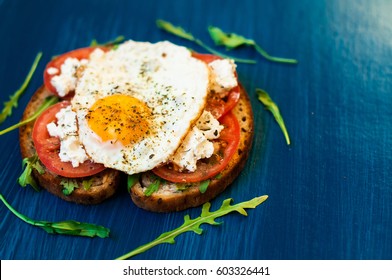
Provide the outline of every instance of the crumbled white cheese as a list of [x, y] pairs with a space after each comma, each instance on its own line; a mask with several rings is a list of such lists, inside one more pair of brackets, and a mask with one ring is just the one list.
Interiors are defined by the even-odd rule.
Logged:
[[77, 128], [76, 113], [71, 110], [71, 105], [60, 110], [56, 115], [57, 121], [57, 126], [54, 122], [47, 124], [47, 129], [50, 136], [60, 138], [60, 151], [59, 155], [62, 162], [71, 162], [73, 167], [78, 167], [80, 163], [82, 163], [88, 159], [88, 157], [82, 145], [79, 140], [79, 137], [77, 132]]
[[105, 53], [102, 49], [98, 48], [97, 48], [89, 55], [89, 59], [95, 60], [96, 59], [102, 58]]
[[77, 80], [76, 73], [78, 68], [83, 65], [87, 64], [88, 60], [85, 59], [79, 60], [75, 58], [67, 58], [61, 66], [61, 71], [60, 75], [53, 76], [51, 80], [51, 83], [55, 88], [60, 97], [66, 96], [69, 92], [74, 91], [76, 86]]
[[210, 140], [219, 138], [221, 130], [223, 129], [223, 126], [219, 124], [219, 121], [215, 119], [211, 113], [204, 111], [202, 115], [198, 120], [196, 124], [193, 128], [187, 135], [183, 142], [171, 159], [173, 163], [180, 167], [181, 170], [185, 169], [192, 172], [196, 170], [196, 164], [199, 159], [211, 157], [214, 151], [214, 145]]
[[47, 69], [47, 73], [50, 75], [55, 75], [59, 73], [59, 69], [54, 67], [51, 67]]
[[227, 59], [219, 59], [213, 61], [209, 63], [209, 65], [211, 72], [211, 89], [216, 92], [220, 92], [223, 90], [227, 91], [238, 85], [237, 79], [235, 75], [236, 66], [233, 60]]
[[202, 115], [199, 118], [196, 123], [196, 127], [203, 132], [204, 136], [209, 140], [215, 139], [219, 138], [221, 130], [223, 129], [223, 127], [219, 122], [211, 113], [207, 111], [203, 111]]

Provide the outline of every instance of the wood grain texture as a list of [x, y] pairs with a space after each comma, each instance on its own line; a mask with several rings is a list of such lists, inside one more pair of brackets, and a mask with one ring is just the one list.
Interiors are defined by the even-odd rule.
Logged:
[[[0, 0], [0, 39], [0, 98], [1, 104], [21, 84], [37, 52], [44, 51], [43, 59], [28, 89], [13, 114], [0, 128], [4, 128], [18, 121], [31, 95], [42, 83], [42, 73], [45, 63], [54, 55], [89, 44], [93, 38], [103, 42], [121, 35], [133, 40], [152, 41], [168, 40], [202, 52], [198, 46], [163, 32], [155, 27], [155, 19], [161, 18], [181, 26], [212, 46], [207, 31], [208, 24], [255, 39], [272, 55], [296, 58], [300, 63], [294, 66], [270, 63], [262, 59], [250, 47], [229, 52], [237, 56], [258, 59], [257, 65], [238, 65], [239, 78], [250, 96], [255, 118], [255, 135], [252, 151], [244, 170], [232, 186], [212, 201], [212, 209], [218, 208], [223, 200], [232, 197], [237, 203], [266, 193], [270, 198], [246, 217], [235, 214], [222, 218], [223, 224], [218, 227], [204, 226], [206, 232], [201, 236], [191, 233], [180, 236], [175, 245], [160, 245], [135, 259], [392, 259], [392, 139], [391, 135], [392, 121], [392, 34], [391, 1], [314, 1], [308, 0], [288, 1], [227, 0], [223, 6], [221, 1], [128, 1], [116, 0], [86, 1], [39, 1]], [[100, 224], [111, 229], [111, 237], [107, 239], [93, 239], [50, 235], [22, 222], [0, 204], [0, 259], [113, 259], [182, 224], [184, 215], [199, 216], [201, 209], [197, 208], [178, 213], [160, 214], [144, 211], [133, 205], [124, 188], [116, 197], [96, 206], [84, 206], [67, 203], [45, 192], [36, 193], [30, 188], [22, 189], [15, 182], [21, 171], [21, 159], [17, 139], [19, 134], [15, 131], [0, 137], [0, 191], [15, 208], [31, 218], [53, 221], [69, 219]], [[254, 94], [256, 88], [264, 88], [279, 106], [292, 140], [292, 146], [287, 146], [279, 128]]]

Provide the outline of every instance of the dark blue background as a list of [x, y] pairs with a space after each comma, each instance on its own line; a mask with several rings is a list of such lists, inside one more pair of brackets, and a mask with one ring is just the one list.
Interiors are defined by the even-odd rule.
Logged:
[[[204, 235], [187, 233], [177, 238], [175, 245], [160, 245], [141, 255], [136, 259], [392, 259], [392, 136], [392, 98], [392, 1], [289, 0], [241, 1], [123, 1], [117, 0], [85, 1], [44, 1], [0, 0], [0, 101], [4, 102], [21, 84], [37, 52], [43, 51], [44, 55], [30, 86], [13, 115], [0, 128], [4, 128], [18, 121], [31, 95], [42, 83], [42, 72], [46, 63], [54, 55], [89, 44], [91, 40], [106, 41], [121, 35], [133, 40], [152, 41], [168, 40], [201, 51], [200, 47], [161, 31], [155, 25], [155, 19], [161, 18], [181, 26], [212, 46], [206, 27], [212, 25], [253, 38], [273, 55], [297, 58], [300, 64], [293, 66], [266, 62], [248, 47], [235, 51], [233, 55], [257, 59], [257, 65], [238, 64], [239, 77], [252, 99], [256, 130], [253, 150], [245, 169], [229, 189], [211, 203], [213, 209], [219, 207], [222, 200], [231, 197], [238, 203], [268, 193], [269, 199], [244, 217], [236, 213], [219, 219], [225, 223], [217, 227], [204, 225]], [[113, 259], [182, 224], [184, 215], [199, 216], [201, 208], [168, 214], [149, 213], [134, 206], [124, 190], [117, 196], [100, 205], [88, 207], [67, 203], [45, 192], [36, 193], [30, 188], [22, 189], [15, 182], [22, 171], [17, 131], [1, 136], [0, 191], [14, 207], [31, 218], [52, 221], [71, 219], [104, 225], [111, 229], [111, 238], [105, 239], [50, 235], [19, 220], [0, 204], [0, 259]], [[264, 88], [280, 107], [292, 140], [292, 146], [286, 145], [281, 131], [271, 116], [256, 99], [255, 88]]]

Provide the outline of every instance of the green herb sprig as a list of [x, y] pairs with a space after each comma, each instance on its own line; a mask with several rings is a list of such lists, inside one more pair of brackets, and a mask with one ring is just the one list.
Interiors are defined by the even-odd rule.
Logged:
[[210, 181], [208, 178], [207, 180], [200, 182], [199, 189], [200, 193], [205, 193], [207, 190], [210, 183]]
[[44, 102], [33, 115], [29, 117], [23, 121], [20, 122], [5, 129], [0, 131], [0, 136], [9, 132], [25, 125], [33, 121], [45, 110], [49, 107], [57, 103], [59, 99], [55, 96], [49, 96], [51, 97], [47, 97]]
[[156, 21], [157, 27], [167, 32], [177, 36], [184, 39], [191, 41], [195, 43], [209, 52], [224, 58], [232, 59], [238, 63], [242, 63], [255, 64], [256, 62], [255, 60], [245, 59], [232, 57], [219, 52], [213, 49], [200, 40], [196, 38], [190, 33], [185, 31], [182, 27], [176, 26], [175, 26], [169, 22], [159, 19]]
[[20, 88], [12, 95], [10, 96], [10, 100], [6, 102], [4, 102], [4, 107], [1, 113], [0, 114], [0, 124], [4, 122], [8, 116], [9, 117], [12, 113], [12, 108], [17, 108], [19, 99], [23, 93], [24, 93], [28, 86], [42, 56], [42, 52], [39, 52], [36, 56], [34, 61], [29, 72]]
[[38, 174], [42, 174], [44, 173], [44, 169], [41, 165], [37, 154], [33, 156], [28, 158], [24, 158], [22, 162], [22, 168], [24, 168], [24, 170], [20, 177], [17, 180], [20, 186], [25, 187], [28, 185], [32, 186], [34, 190], [39, 191], [40, 189], [38, 185], [32, 175], [32, 171], [35, 169], [40, 173]]
[[82, 181], [82, 185], [83, 189], [87, 191], [90, 190], [91, 186], [92, 188], [93, 182], [93, 177], [89, 178], [91, 179], [86, 179]]
[[[76, 189], [80, 188], [78, 181], [74, 179], [69, 178], [65, 178], [60, 181], [60, 185], [63, 187], [62, 192], [64, 195], [68, 196], [72, 194], [75, 190]], [[93, 178], [89, 178], [91, 179], [86, 179], [82, 180], [81, 185], [84, 190], [87, 191], [92, 187], [93, 183]]]
[[139, 182], [140, 174], [131, 174], [133, 175], [128, 175], [127, 178], [127, 190], [129, 194], [131, 192], [131, 188], [138, 182]]
[[75, 189], [79, 188], [79, 186], [75, 180], [68, 178], [64, 178], [66, 179], [61, 180], [60, 185], [63, 187], [62, 192], [65, 196], [70, 196], [68, 195], [72, 194]]
[[57, 222], [39, 221], [31, 219], [15, 210], [5, 199], [1, 193], [0, 195], [0, 199], [9, 210], [19, 218], [25, 222], [29, 224], [40, 228], [44, 230], [50, 234], [57, 234], [78, 236], [93, 237], [97, 237], [104, 238], [109, 237], [110, 230], [102, 226], [88, 223], [83, 223], [71, 220]]
[[272, 56], [270, 55], [253, 40], [234, 33], [229, 33], [223, 32], [219, 27], [209, 26], [208, 29], [211, 38], [212, 38], [216, 45], [225, 46], [229, 50], [239, 47], [244, 45], [253, 47], [256, 51], [266, 59], [273, 62], [284, 63], [295, 64], [299, 62], [295, 59], [284, 58]]
[[91, 47], [102, 46], [115, 46], [121, 43], [125, 40], [125, 37], [121, 35], [114, 39], [103, 43], [98, 43], [96, 39], [93, 39], [90, 44]]
[[256, 89], [257, 97], [258, 95], [258, 100], [264, 104], [267, 110], [271, 112], [282, 131], [286, 140], [287, 145], [290, 145], [290, 138], [288, 133], [282, 116], [278, 107], [268, 94], [268, 93], [261, 89]]
[[145, 196], [149, 197], [150, 196], [157, 191], [158, 191], [159, 188], [161, 184], [161, 180], [158, 176], [146, 189], [144, 192]]
[[224, 200], [220, 208], [214, 212], [210, 212], [210, 208], [211, 204], [208, 202], [203, 205], [201, 215], [195, 219], [191, 219], [189, 215], [184, 216], [184, 223], [177, 228], [171, 231], [166, 232], [162, 234], [157, 238], [153, 241], [139, 247], [130, 252], [119, 257], [116, 259], [121, 260], [128, 259], [144, 252], [160, 244], [168, 243], [173, 245], [175, 242], [175, 238], [181, 234], [187, 232], [193, 232], [200, 235], [204, 231], [200, 227], [202, 224], [219, 225], [222, 223], [215, 221], [215, 219], [226, 215], [232, 212], [237, 212], [247, 217], [247, 213], [245, 209], [250, 208], [254, 208], [264, 202], [269, 196], [265, 195], [264, 196], [256, 197], [248, 201], [232, 205], [231, 206], [232, 199], [228, 199]]

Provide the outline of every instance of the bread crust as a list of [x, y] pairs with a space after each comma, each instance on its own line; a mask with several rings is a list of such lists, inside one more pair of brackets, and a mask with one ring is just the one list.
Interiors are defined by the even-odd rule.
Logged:
[[[40, 164], [44, 167], [44, 173], [40, 174], [35, 170], [33, 170], [33, 175], [41, 187], [64, 200], [81, 204], [89, 205], [101, 203], [103, 201], [114, 195], [120, 186], [123, 179], [123, 175], [121, 172], [111, 169], [106, 169], [95, 175], [87, 177], [72, 179], [74, 183], [78, 184], [79, 188], [77, 188], [69, 195], [64, 195], [62, 191], [63, 189], [61, 182], [69, 179], [58, 175], [46, 169], [44, 165]], [[36, 152], [32, 138], [32, 133], [34, 122], [30, 122], [30, 123], [20, 128], [19, 133], [19, 139], [21, 154], [23, 158], [35, 156]], [[35, 113], [48, 96], [53, 94], [42, 85], [35, 93], [30, 100], [23, 114], [22, 120], [24, 120]], [[83, 181], [86, 181], [87, 179], [92, 186], [87, 190], [83, 188]]]
[[205, 193], [201, 193], [198, 186], [192, 186], [181, 192], [159, 193], [154, 193], [150, 196], [144, 196], [142, 185], [138, 183], [132, 187], [130, 193], [132, 201], [139, 207], [152, 212], [166, 212], [181, 211], [185, 209], [198, 206], [214, 198], [228, 187], [237, 177], [245, 165], [250, 152], [253, 140], [254, 131], [253, 114], [249, 96], [241, 85], [241, 93], [239, 101], [233, 111], [234, 114], [237, 118], [240, 125], [240, 141], [238, 149], [226, 167], [217, 178], [211, 179], [210, 183]]

